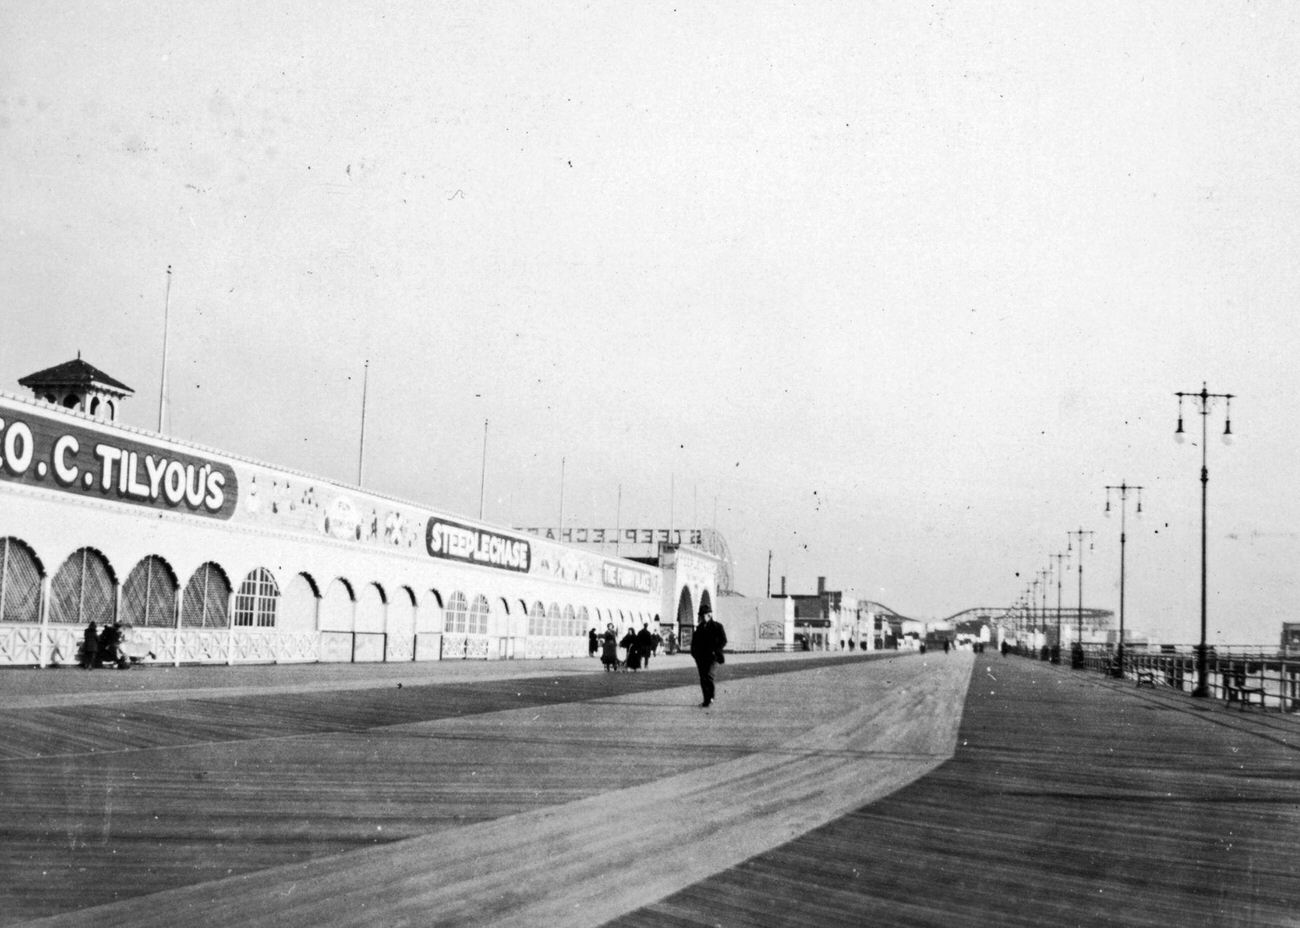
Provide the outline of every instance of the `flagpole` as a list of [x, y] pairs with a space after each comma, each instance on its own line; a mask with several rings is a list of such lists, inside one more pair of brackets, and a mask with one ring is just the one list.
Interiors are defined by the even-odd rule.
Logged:
[[168, 357], [169, 303], [172, 272], [172, 268], [169, 264], [166, 271], [166, 281], [162, 362], [162, 369], [160, 381], [160, 390], [157, 431], [163, 433], [166, 396]]
[[360, 435], [356, 483], [358, 487], [362, 485], [363, 475], [364, 448], [365, 436], [365, 426], [368, 386], [368, 359], [364, 363], [363, 378], [363, 394], [360, 425]]
[[483, 445], [481, 471], [480, 497], [479, 506], [479, 520], [483, 520], [484, 508], [485, 484], [486, 458], [488, 433], [488, 421], [485, 417], [484, 428]]
[[562, 542], [563, 538], [564, 502], [565, 464], [566, 462], [563, 456], [561, 460], [559, 514], [559, 524], [557, 532], [557, 541]]

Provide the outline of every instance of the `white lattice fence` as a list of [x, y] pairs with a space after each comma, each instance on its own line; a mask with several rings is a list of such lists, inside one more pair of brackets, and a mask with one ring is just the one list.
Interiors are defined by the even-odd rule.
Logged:
[[227, 650], [228, 632], [213, 630], [185, 629], [181, 631], [179, 649], [181, 663], [225, 663], [227, 658]]
[[276, 661], [281, 662], [316, 662], [319, 651], [318, 636], [315, 632], [297, 632], [299, 633], [280, 634], [276, 636]]
[[41, 662], [41, 639], [39, 626], [31, 625], [0, 625], [0, 664], [12, 666], [35, 666]]

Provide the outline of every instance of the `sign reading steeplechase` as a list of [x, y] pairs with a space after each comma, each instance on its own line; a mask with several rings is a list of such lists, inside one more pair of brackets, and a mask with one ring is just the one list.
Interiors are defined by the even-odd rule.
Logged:
[[515, 530], [555, 541], [580, 544], [619, 544], [650, 545], [658, 543], [698, 546], [703, 546], [703, 529], [684, 529], [612, 528], [566, 528], [561, 531], [553, 527], [519, 527]]
[[234, 470], [224, 462], [205, 459], [148, 442], [64, 422], [39, 412], [6, 408], [0, 422], [0, 479], [78, 495], [226, 520], [235, 512], [239, 484]]
[[520, 572], [528, 572], [531, 564], [531, 547], [528, 541], [513, 538], [432, 516], [428, 521], [426, 529], [426, 547], [430, 556], [444, 558]]

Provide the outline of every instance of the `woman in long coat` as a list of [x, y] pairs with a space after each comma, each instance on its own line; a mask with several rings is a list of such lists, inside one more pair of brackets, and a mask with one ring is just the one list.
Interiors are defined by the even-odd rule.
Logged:
[[618, 647], [618, 640], [613, 625], [609, 624], [602, 637], [602, 663], [607, 671], [615, 671], [619, 668]]
[[620, 642], [620, 646], [626, 649], [626, 667], [630, 670], [634, 671], [639, 669], [641, 665], [641, 658], [640, 647], [634, 629], [629, 627], [626, 634]]

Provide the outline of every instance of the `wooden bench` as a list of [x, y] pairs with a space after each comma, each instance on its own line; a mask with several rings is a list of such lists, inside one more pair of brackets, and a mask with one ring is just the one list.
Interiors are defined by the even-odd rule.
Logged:
[[1266, 692], [1262, 686], [1251, 686], [1235, 683], [1227, 683], [1223, 686], [1227, 702], [1238, 701], [1239, 707], [1242, 711], [1250, 705], [1252, 696], [1258, 696], [1260, 709], [1265, 708], [1264, 696]]
[[1156, 681], [1156, 674], [1154, 670], [1149, 668], [1144, 668], [1136, 670], [1136, 685], [1140, 688], [1144, 686], [1155, 688], [1157, 684]]

